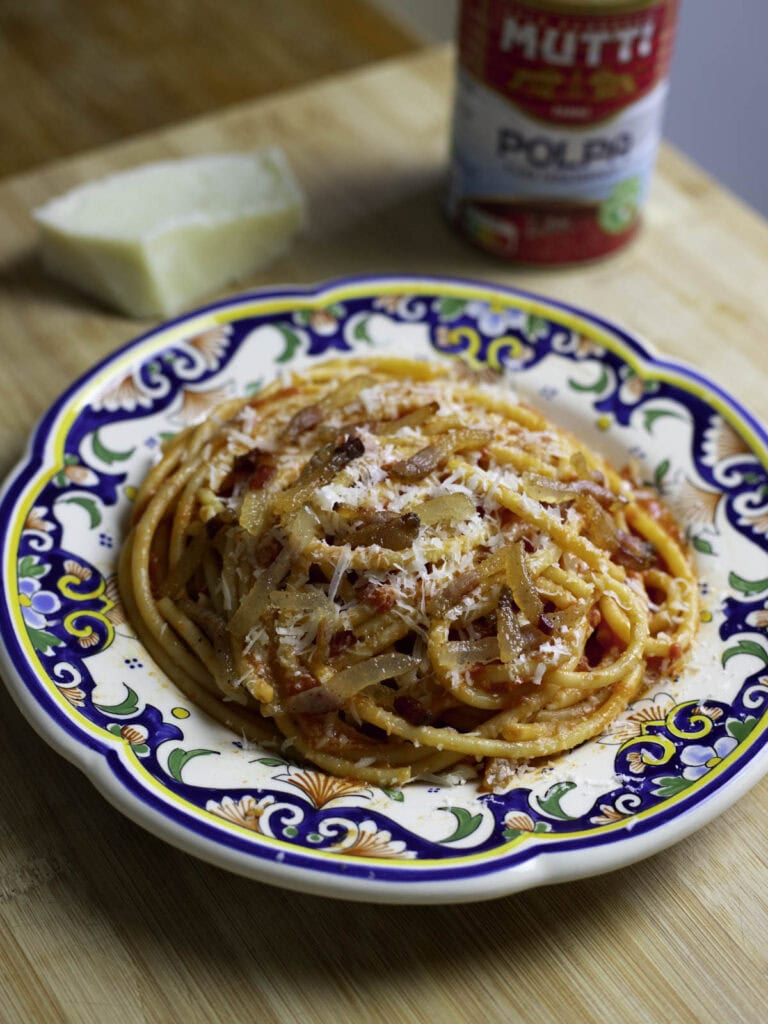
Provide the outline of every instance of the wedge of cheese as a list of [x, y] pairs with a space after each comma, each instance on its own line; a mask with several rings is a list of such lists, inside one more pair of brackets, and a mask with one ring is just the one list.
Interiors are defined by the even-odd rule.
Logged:
[[252, 152], [210, 155], [143, 165], [77, 188], [45, 204], [33, 213], [41, 231], [43, 263], [49, 272], [124, 313], [134, 317], [169, 316], [189, 307], [200, 299], [259, 270], [286, 251], [305, 219], [305, 198], [283, 152], [276, 146]]

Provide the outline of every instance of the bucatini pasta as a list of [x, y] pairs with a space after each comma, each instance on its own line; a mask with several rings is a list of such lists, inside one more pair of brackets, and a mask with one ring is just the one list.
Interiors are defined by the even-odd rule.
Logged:
[[252, 741], [279, 743], [285, 753], [335, 774], [392, 786], [464, 764], [478, 768], [489, 786], [501, 785], [522, 761], [559, 754], [599, 734], [653, 678], [681, 671], [698, 619], [696, 582], [680, 531], [656, 493], [610, 468], [599, 456], [516, 399], [506, 385], [452, 366], [392, 358], [325, 362], [274, 383], [251, 398], [227, 402], [172, 440], [138, 492], [132, 530], [121, 553], [120, 588], [129, 616], [149, 652], [185, 694], [216, 718]]

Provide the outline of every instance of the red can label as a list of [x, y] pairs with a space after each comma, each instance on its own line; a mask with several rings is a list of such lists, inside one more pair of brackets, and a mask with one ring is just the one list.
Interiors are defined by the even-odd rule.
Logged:
[[645, 3], [581, 6], [524, 0], [463, 0], [460, 19], [458, 85], [454, 118], [450, 214], [477, 243], [503, 256], [532, 263], [570, 262], [602, 256], [624, 244], [636, 232], [658, 146], [677, 11], [677, 0]]

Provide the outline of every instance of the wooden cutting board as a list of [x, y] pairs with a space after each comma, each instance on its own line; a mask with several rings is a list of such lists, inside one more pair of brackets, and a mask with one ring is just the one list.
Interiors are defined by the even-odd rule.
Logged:
[[[767, 915], [764, 831], [768, 805], [767, 780], [710, 826], [661, 855], [610, 875], [473, 906], [408, 908], [355, 905], [285, 893], [226, 874], [162, 844], [112, 810], [84, 778], [37, 739], [3, 691], [0, 695], [0, 823], [0, 1018], [9, 1021], [219, 1021], [531, 1021], [756, 1022], [763, 1019]], [[768, 228], [762, 220], [670, 148], [661, 153], [645, 229], [636, 243], [616, 257], [587, 267], [543, 272], [508, 267], [470, 248], [445, 222], [442, 213], [451, 89], [451, 54], [438, 49], [251, 103], [167, 131], [69, 160], [0, 184], [0, 473], [16, 461], [35, 420], [70, 381], [117, 346], [151, 325], [110, 314], [46, 278], [38, 267], [30, 209], [76, 183], [150, 159], [277, 142], [284, 146], [308, 193], [312, 221], [288, 257], [245, 285], [317, 281], [341, 274], [394, 271], [450, 274], [524, 286], [610, 316], [666, 351], [694, 362], [765, 418], [768, 413], [763, 367], [768, 343]]]

